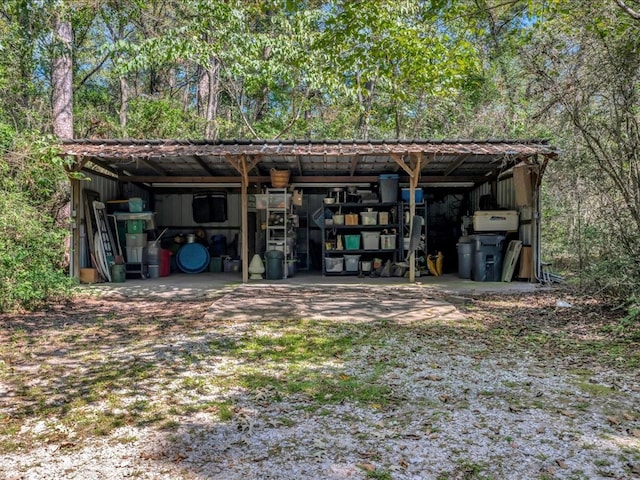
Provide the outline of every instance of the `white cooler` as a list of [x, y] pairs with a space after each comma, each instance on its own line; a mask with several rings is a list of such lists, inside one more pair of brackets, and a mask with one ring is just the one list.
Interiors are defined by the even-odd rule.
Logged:
[[517, 231], [519, 226], [518, 213], [517, 211], [507, 210], [502, 211], [498, 210], [492, 211], [475, 211], [473, 218], [473, 227], [475, 232], [500, 231]]

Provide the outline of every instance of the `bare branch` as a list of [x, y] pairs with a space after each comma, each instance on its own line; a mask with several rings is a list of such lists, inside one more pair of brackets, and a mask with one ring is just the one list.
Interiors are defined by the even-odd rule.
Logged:
[[616, 0], [616, 2], [620, 8], [624, 11], [635, 20], [640, 20], [640, 12], [633, 10], [632, 8], [625, 4], [623, 0]]

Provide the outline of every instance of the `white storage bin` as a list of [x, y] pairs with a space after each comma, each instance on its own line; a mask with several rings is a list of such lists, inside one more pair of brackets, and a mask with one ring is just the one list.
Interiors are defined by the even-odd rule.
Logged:
[[383, 249], [395, 249], [396, 247], [396, 235], [380, 235], [380, 248]]
[[379, 249], [380, 239], [380, 232], [361, 232], [363, 246], [365, 250], [374, 250]]
[[284, 194], [272, 193], [268, 193], [268, 205], [270, 209], [286, 209], [290, 207], [292, 194], [288, 193]]
[[344, 265], [345, 271], [350, 272], [357, 272], [358, 268], [359, 260], [361, 256], [359, 255], [344, 255]]
[[147, 245], [147, 233], [141, 234], [130, 234], [126, 234], [126, 247], [143, 247]]
[[325, 257], [325, 271], [329, 273], [334, 273], [343, 272], [343, 257]]
[[497, 210], [493, 211], [478, 211], [474, 213], [473, 220], [473, 227], [475, 232], [492, 231], [517, 231], [519, 224], [517, 211], [506, 210], [502, 211]]
[[375, 225], [377, 224], [377, 220], [378, 212], [360, 212], [361, 220], [361, 224], [364, 225]]
[[268, 202], [269, 196], [265, 194], [256, 194], [255, 197], [255, 208], [259, 210], [266, 210], [268, 206]]
[[145, 247], [126, 247], [126, 259], [128, 263], [145, 263]]

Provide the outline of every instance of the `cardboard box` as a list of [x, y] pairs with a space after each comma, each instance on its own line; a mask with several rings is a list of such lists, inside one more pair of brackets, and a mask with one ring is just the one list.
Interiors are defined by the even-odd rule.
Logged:
[[99, 283], [100, 279], [97, 269], [93, 268], [80, 268], [80, 283], [84, 284]]

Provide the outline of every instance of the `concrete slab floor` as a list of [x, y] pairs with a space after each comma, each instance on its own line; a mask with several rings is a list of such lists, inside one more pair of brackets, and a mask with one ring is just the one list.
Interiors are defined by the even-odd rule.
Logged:
[[[352, 276], [323, 276], [317, 272], [299, 272], [291, 278], [277, 280], [250, 280], [247, 285], [280, 286], [323, 286], [334, 287], [339, 285], [360, 286], [382, 286], [389, 285], [397, 288], [405, 286], [409, 289], [417, 287], [428, 289], [436, 293], [441, 293], [449, 295], [491, 293], [528, 293], [543, 288], [540, 284], [524, 281], [502, 282], [477, 282], [460, 278], [455, 274], [446, 274], [439, 277], [429, 276], [417, 277], [414, 284], [409, 283], [408, 278], [396, 277], [375, 278]], [[216, 273], [204, 272], [199, 274], [174, 273], [166, 277], [142, 279], [131, 276], [122, 283], [104, 283], [89, 285], [82, 285], [81, 288], [92, 290], [102, 294], [114, 294], [129, 297], [146, 297], [144, 296], [171, 298], [176, 296], [198, 298], [217, 297], [226, 291], [232, 290], [243, 284], [241, 273]]]

